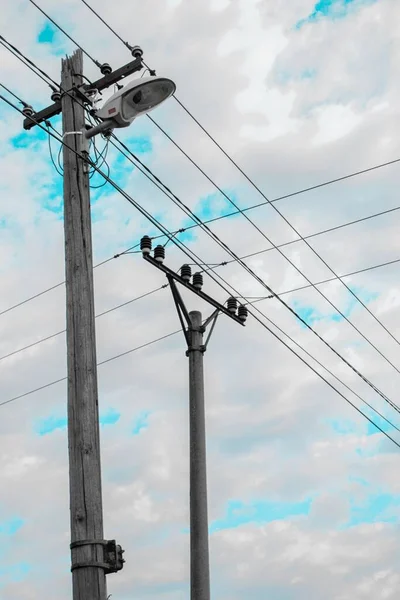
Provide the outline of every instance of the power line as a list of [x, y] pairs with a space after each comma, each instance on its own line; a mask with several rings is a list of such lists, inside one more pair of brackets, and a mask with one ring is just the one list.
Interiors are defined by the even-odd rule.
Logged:
[[[214, 138], [201, 124], [179, 99], [174, 94], [174, 98], [183, 109], [190, 117], [202, 130], [220, 150], [241, 173], [258, 192], [264, 197], [265, 197], [263, 193], [246, 174]], [[304, 189], [303, 192], [310, 191], [316, 189], [360, 175], [376, 170], [378, 168], [395, 164], [400, 162], [400, 158], [391, 161], [363, 169], [341, 177], [333, 179], [321, 184]], [[284, 198], [288, 198], [298, 194], [287, 194]], [[272, 201], [267, 200], [267, 204]]]
[[[245, 178], [251, 185], [267, 202], [291, 228], [301, 239], [307, 246], [322, 262], [352, 295], [375, 320], [392, 338], [400, 346], [400, 342], [392, 333], [358, 296], [345, 282], [344, 283], [327, 262], [308, 242], [278, 208], [273, 205], [273, 204], [262, 191], [227, 152], [223, 148], [216, 140], [201, 124], [176, 96], [175, 99], [178, 103], [192, 119], [201, 129], [206, 134], [225, 156]], [[363, 173], [373, 170], [371, 167], [370, 169], [364, 170]], [[383, 356], [379, 350], [377, 351]], [[151, 119], [154, 123], [156, 122], [152, 119]], [[346, 319], [349, 323], [351, 322], [347, 319]]]
[[124, 41], [122, 37], [101, 17], [85, 0], [81, 0], [90, 11], [108, 28], [131, 52], [133, 48], [128, 42]]
[[4, 84], [0, 83], [0, 86], [16, 99], [24, 106], [27, 106], [27, 103], [23, 101], [20, 97], [13, 92], [6, 86]]
[[71, 41], [98, 67], [101, 68], [101, 64], [95, 59], [77, 43], [75, 39], [73, 38], [59, 25], [33, 0], [28, 1], [37, 8], [52, 24], [56, 27]]
[[[168, 334], [155, 339], [138, 346], [127, 351], [111, 357], [96, 364], [100, 366], [115, 360], [151, 345], [168, 338], [181, 332], [181, 330], [177, 330]], [[63, 381], [67, 381], [67, 377], [63, 377], [58, 379], [24, 393], [2, 402], [0, 402], [0, 407], [10, 403], [39, 391], [41, 391]]]
[[[400, 262], [400, 258], [390, 261], [389, 261], [361, 269], [345, 274], [341, 275], [342, 278], [353, 276], [357, 274], [363, 273], [372, 270], [395, 264]], [[301, 286], [277, 293], [278, 296], [280, 296], [310, 288], [310, 285]], [[315, 285], [320, 285], [335, 281], [336, 281], [336, 277], [332, 278], [329, 278], [315, 283]], [[273, 294], [268, 296], [260, 297], [258, 299], [259, 301], [274, 298]], [[217, 266], [222, 266], [222, 262], [221, 264]], [[233, 260], [228, 262], [234, 262]]]
[[[316, 286], [312, 282], [298, 266], [257, 226], [247, 215], [207, 174], [182, 148], [150, 115], [146, 115], [151, 121], [180, 151], [212, 184], [244, 217], [280, 254], [299, 274], [303, 276], [306, 280], [332, 307], [380, 356], [393, 368], [400, 374], [400, 370], [361, 330]], [[322, 261], [333, 274], [336, 275], [331, 268], [280, 212], [273, 204], [273, 209], [279, 214], [296, 233]], [[400, 343], [372, 312], [368, 309], [373, 318], [380, 324], [400, 346]], [[341, 282], [364, 307], [365, 305], [345, 283]], [[132, 154], [135, 159], [140, 162], [138, 158]], [[271, 204], [268, 198], [266, 203]]]
[[53, 89], [49, 83], [48, 79], [54, 83], [57, 88], [59, 87], [57, 83], [53, 80], [43, 71], [38, 67], [28, 58], [19, 50], [9, 42], [0, 34], [0, 44], [4, 47], [36, 75], [50, 87]]
[[[213, 232], [193, 213], [179, 200], [180, 207], [186, 212], [187, 210], [191, 215], [212, 238], [223, 248], [256, 280], [264, 287], [301, 322], [341, 360], [350, 368], [366, 383], [387, 402], [400, 413], [400, 408], [393, 402], [376, 386], [334, 348], [315, 330], [291, 307], [287, 304], [247, 265]], [[177, 246], [182, 249], [187, 256], [193, 255], [196, 256], [194, 252], [185, 246], [181, 241], [176, 238], [174, 239], [162, 223], [161, 223], [139, 204], [117, 184], [105, 174], [92, 162], [75, 151], [76, 155], [89, 164], [144, 216], [157, 228], [163, 233]], [[22, 113], [20, 109], [14, 105], [7, 99], [0, 95], [0, 98], [19, 112]], [[226, 290], [209, 272], [209, 276], [216, 282], [226, 291]], [[49, 132], [54, 137], [60, 142], [64, 144], [63, 140], [58, 139], [54, 134]], [[44, 127], [36, 123], [42, 130], [47, 131]], [[35, 121], [33, 117], [30, 118]]]
[[[291, 307], [287, 304], [239, 257], [206, 225], [197, 216], [192, 210], [188, 207], [174, 194], [167, 188], [170, 194], [170, 198], [174, 204], [178, 206], [189, 216], [200, 225], [205, 232], [219, 245], [254, 278], [264, 287], [297, 318], [343, 361], [355, 372], [372, 386], [377, 392], [378, 388], [366, 378], [338, 352], [317, 332]], [[353, 327], [396, 371], [400, 373], [400, 371], [370, 340], [360, 332], [336, 306], [328, 300], [324, 294], [308, 278], [303, 275], [308, 282], [331, 304], [344, 319], [350, 323]], [[121, 150], [119, 151], [132, 162], [130, 155], [144, 167], [143, 163], [128, 149], [129, 156]], [[120, 142], [121, 145], [126, 149], [126, 145]], [[385, 395], [385, 399], [389, 402], [391, 401]], [[379, 390], [379, 394], [384, 397], [383, 393]], [[114, 134], [113, 138], [119, 141]], [[151, 172], [146, 166], [147, 171]], [[157, 180], [161, 183], [158, 177]], [[272, 242], [267, 238], [270, 243]]]
[[363, 375], [337, 351], [319, 334], [299, 315], [288, 305], [260, 278], [244, 263], [239, 258], [239, 257], [206, 226], [201, 221], [189, 208], [174, 195], [170, 198], [173, 202], [178, 204], [186, 214], [190, 214], [191, 217], [198, 222], [203, 229], [240, 264], [258, 281], [271, 292], [274, 297], [275, 297], [311, 331], [329, 348], [367, 384], [396, 410], [400, 413], [400, 408], [393, 402], [367, 378]]
[[[32, 343], [11, 352], [1, 357], [0, 356], [0, 361], [22, 352], [30, 348], [45, 342], [58, 336], [66, 332], [65, 328], [64, 330], [51, 334]], [[96, 315], [96, 318], [100, 317], [108, 313], [123, 307], [135, 301], [152, 294], [168, 286], [166, 283], [165, 285], [139, 296]], [[400, 258], [382, 263], [368, 267], [349, 273], [340, 275], [342, 278], [349, 277], [354, 275], [400, 262]], [[278, 297], [313, 287], [309, 285], [305, 285], [280, 292], [277, 293]], [[236, 261], [233, 259], [231, 260], [216, 264], [212, 266], [208, 265], [202, 265], [207, 267], [204, 272], [226, 266]], [[253, 299], [248, 304], [253, 304], [270, 299], [274, 298], [273, 294], [268, 296], [264, 296]], [[314, 285], [320, 285], [335, 281], [337, 278], [329, 278], [315, 283]], [[241, 258], [242, 260], [265, 252], [263, 249], [262, 251], [243, 256]]]
[[[134, 302], [149, 296], [169, 286], [165, 283], [164, 285], [143, 294], [134, 298], [123, 303], [113, 307], [96, 315], [95, 318], [99, 318], [103, 316], [126, 306]], [[40, 339], [34, 342], [0, 357], [0, 361], [4, 360], [8, 358], [47, 341], [65, 333], [66, 329], [62, 330]]]
[[[383, 167], [395, 164], [400, 162], [400, 158], [360, 170], [313, 186], [286, 195], [274, 200], [268, 200], [264, 203], [259, 204], [251, 208], [254, 208], [262, 206], [271, 202], [288, 198], [329, 185], [376, 170]], [[216, 145], [244, 176], [247, 177], [247, 176], [211, 135], [178, 98], [175, 93], [173, 97], [177, 103], [181, 106], [190, 117]], [[85, 5], [129, 50], [132, 50], [132, 46], [127, 42], [110, 26], [108, 22], [103, 19], [98, 12], [91, 7], [86, 0], [81, 0]]]
[[[268, 200], [268, 198], [266, 203], [262, 203], [251, 207], [249, 207], [242, 209], [238, 209], [237, 211], [230, 213], [226, 215], [222, 215], [204, 222], [204, 223], [208, 223], [237, 214], [239, 214], [257, 207], [270, 203], [275, 202], [281, 199], [288, 197], [288, 195], [272, 200]], [[314, 237], [315, 235], [319, 235], [325, 232], [332, 231], [336, 229], [338, 229], [343, 226], [343, 227], [347, 225], [347, 224], [343, 224], [343, 225], [335, 227], [328, 229], [323, 232], [316, 233], [309, 236], [299, 237], [301, 238], [297, 240], [293, 240], [282, 245], [274, 246], [274, 247], [267, 250], [266, 251], [274, 249], [278, 249], [282, 247], [283, 245], [287, 245], [292, 243], [296, 243], [297, 241], [309, 239], [310, 237]], [[395, 207], [397, 208], [386, 210], [388, 211], [382, 211], [373, 215], [353, 221], [349, 223], [348, 224], [352, 224], [366, 220], [375, 216], [377, 216], [391, 212], [395, 210], [398, 210], [399, 207]], [[42, 73], [57, 85], [57, 83], [53, 80], [43, 71], [39, 68], [31, 61], [21, 53], [18, 49], [13, 46], [6, 40], [5, 40], [17, 53], [21, 54], [22, 57], [29, 62]], [[380, 323], [380, 322], [376, 317], [370, 310], [368, 307], [366, 307], [368, 311], [387, 331], [393, 338], [397, 343], [397, 339], [392, 335], [390, 331], [386, 329], [384, 325]], [[199, 226], [196, 222], [194, 225], [189, 226], [185, 228], [182, 228], [176, 232], [175, 233], [174, 235], [179, 232], [187, 231], [189, 229]], [[350, 325], [354, 327], [363, 337], [365, 337], [349, 320], [348, 318], [338, 311], [341, 315], [344, 318], [348, 321]], [[164, 184], [153, 174], [152, 175], [153, 177], [158, 180], [161, 184], [168, 192], [172, 194], [171, 190]], [[282, 253], [281, 253], [286, 259], [287, 260], [297, 269], [297, 267]], [[321, 185], [327, 185], [325, 184], [319, 184], [313, 188], [307, 188], [307, 190], [311, 189], [315, 189], [317, 187]], [[338, 310], [325, 296], [323, 297], [330, 303], [331, 303], [335, 310]], [[311, 281], [306, 278], [302, 272], [298, 269], [301, 274], [309, 281], [310, 285], [312, 285]], [[397, 161], [392, 161], [392, 163], [384, 163], [384, 165], [379, 165], [382, 166], [386, 166], [387, 164], [391, 164]], [[142, 163], [141, 163], [144, 167], [146, 169], [151, 173], [151, 171]], [[299, 191], [294, 193], [294, 194], [299, 193], [301, 193], [305, 190], [301, 190]], [[29, 66], [23, 61], [21, 62], [27, 66]], [[374, 347], [380, 354], [380, 351], [374, 346]], [[219, 187], [220, 192], [224, 194], [224, 193]], [[176, 143], [170, 138], [172, 142], [176, 145]], [[127, 149], [129, 153], [130, 152], [129, 148], [125, 147]], [[183, 153], [183, 150], [178, 146], [178, 147]], [[371, 343], [366, 337], [365, 339], [370, 343]], [[162, 130], [165, 135], [169, 136]], [[202, 171], [207, 178], [208, 176]], [[155, 185], [161, 189], [156, 183]], [[117, 258], [118, 255], [113, 256]], [[353, 294], [354, 294], [352, 290], [350, 290]], [[155, 124], [161, 129], [156, 123]], [[161, 236], [156, 236], [159, 237], [163, 237]], [[19, 100], [22, 102], [20, 98]], [[117, 137], [116, 139], [119, 141]], [[137, 157], [135, 157], [138, 161]], [[189, 156], [189, 160], [191, 160]], [[215, 186], [214, 182], [212, 182]], [[19, 58], [18, 55], [17, 58]], [[34, 72], [37, 74], [35, 71]], [[185, 153], [184, 154], [187, 156]]]
[[[104, 178], [144, 216], [163, 233], [192, 260], [196, 259], [200, 261], [195, 264], [201, 264], [202, 260], [181, 241], [172, 237], [168, 232], [163, 224], [161, 223], [147, 211], [95, 165], [85, 157], [73, 150], [76, 155], [90, 165]], [[274, 295], [309, 329], [346, 364], [355, 372], [359, 375], [362, 380], [366, 383], [394, 408], [399, 409], [395, 404], [333, 348], [298, 315], [273, 292]], [[317, 371], [307, 363], [304, 358], [297, 354], [295, 350], [291, 348], [258, 317], [251, 312], [253, 316], [259, 323], [276, 337], [317, 374], [323, 380], [342, 397], [379, 430], [398, 445], [392, 438], [377, 425]], [[0, 95], [0, 98], [10, 106], [22, 114], [22, 111], [4, 96]], [[209, 276], [227, 293], [230, 292], [209, 272]], [[234, 253], [209, 230], [211, 235], [218, 240], [221, 245], [226, 248], [228, 252], [234, 255]], [[221, 276], [217, 274], [218, 278], [222, 280], [227, 285], [237, 293], [239, 293], [232, 285], [223, 280]], [[271, 321], [266, 315], [256, 308], [257, 311], [271, 322], [276, 328], [281, 329]], [[272, 290], [257, 276], [253, 274], [255, 278], [260, 279], [264, 286], [272, 292]], [[60, 142], [65, 145], [65, 143], [52, 133], [49, 133]], [[293, 340], [291, 340], [304, 351], [309, 354], [306, 350], [301, 347], [298, 343]], [[35, 122], [40, 128], [46, 131], [43, 126]], [[240, 262], [246, 268], [247, 266]], [[33, 117], [30, 118], [35, 121]], [[243, 295], [240, 296], [245, 299]]]

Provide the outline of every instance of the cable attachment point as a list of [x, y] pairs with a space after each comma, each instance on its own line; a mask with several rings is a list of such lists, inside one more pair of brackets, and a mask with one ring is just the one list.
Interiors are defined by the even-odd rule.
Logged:
[[26, 117], [32, 117], [35, 113], [35, 112], [32, 106], [30, 105], [25, 105], [22, 110], [23, 115]]
[[150, 237], [146, 235], [144, 236], [143, 236], [140, 242], [140, 248], [142, 252], [143, 256], [148, 255], [150, 255], [152, 248], [152, 242]]
[[180, 274], [182, 279], [188, 283], [190, 283], [190, 282], [192, 275], [191, 267], [187, 264], [185, 264], [181, 267]]
[[112, 70], [112, 69], [109, 63], [103, 63], [100, 67], [100, 69], [101, 73], [105, 76], [111, 74]]
[[53, 89], [51, 96], [51, 99], [54, 103], [62, 101], [61, 100], [61, 98], [62, 96], [60, 91], [54, 88]]
[[193, 287], [199, 290], [203, 287], [203, 277], [201, 273], [199, 272], [195, 272], [192, 279], [192, 283]]
[[133, 57], [139, 59], [137, 58], [141, 58], [143, 55], [143, 51], [141, 47], [137, 45], [136, 45], [132, 47], [131, 48], [131, 52]]

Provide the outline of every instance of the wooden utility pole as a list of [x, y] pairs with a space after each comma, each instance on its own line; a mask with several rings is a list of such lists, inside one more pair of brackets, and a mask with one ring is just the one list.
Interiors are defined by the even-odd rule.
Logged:
[[75, 153], [82, 154], [84, 137], [82, 133], [85, 123], [84, 107], [81, 101], [75, 101], [75, 88], [82, 85], [83, 61], [82, 51], [79, 50], [62, 61], [62, 72], [61, 89], [69, 92], [63, 94], [61, 102], [63, 130], [64, 208], [66, 290], [67, 306], [68, 415], [71, 544], [73, 595], [73, 600], [107, 600], [106, 573], [104, 561], [103, 520], [99, 433], [98, 396], [96, 357], [93, 275], [89, 182], [87, 164]]

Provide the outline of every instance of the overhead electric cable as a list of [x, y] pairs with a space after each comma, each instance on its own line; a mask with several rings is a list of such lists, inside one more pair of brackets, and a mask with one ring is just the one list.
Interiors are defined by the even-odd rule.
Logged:
[[[164, 186], [168, 191], [170, 199], [198, 224], [205, 231], [240, 264], [244, 267], [247, 272], [266, 288], [272, 294], [320, 339], [325, 344], [335, 352], [332, 346], [319, 334], [297, 313], [276, 294], [245, 262], [239, 257], [206, 225], [201, 220], [194, 212], [168, 188]], [[400, 369], [381, 352], [378, 347], [355, 326], [342, 311], [336, 307], [314, 283], [304, 275], [300, 269], [278, 249], [267, 236], [263, 234], [266, 238], [296, 269], [321, 296], [325, 298], [328, 302], [367, 342], [373, 348], [400, 374]], [[154, 175], [151, 171], [132, 151], [113, 134], [113, 138], [118, 141], [124, 150], [120, 149], [121, 153], [134, 164], [138, 163], [143, 167], [154, 177], [159, 184], [164, 185], [159, 178]], [[351, 364], [338, 353], [337, 353], [347, 364]], [[232, 202], [235, 207], [237, 208], [236, 204]]]
[[[169, 286], [165, 283], [164, 285], [143, 294], [116, 306], [115, 306], [100, 313], [95, 316], [96, 319], [101, 317], [112, 312], [120, 309], [134, 302], [149, 296]], [[65, 333], [67, 329], [63, 329], [50, 335], [40, 339], [32, 343], [20, 348], [0, 357], [0, 361], [4, 360], [8, 358], [47, 341]]]
[[[91, 165], [125, 198], [144, 216], [163, 233], [192, 260], [194, 260], [193, 256], [200, 260], [194, 252], [187, 247], [180, 241], [171, 237], [163, 224], [161, 223], [147, 211], [113, 181], [99, 169], [88, 159], [74, 150], [72, 150], [77, 157]], [[292, 309], [281, 300], [282, 304], [284, 305], [318, 337], [346, 364], [366, 383], [393, 407], [399, 408], [372, 383], [349, 363], [316, 332]], [[286, 346], [318, 375], [323, 380], [370, 422], [386, 435], [387, 434], [337, 389], [317, 371], [307, 363], [304, 358], [297, 354], [295, 350], [289, 346], [258, 317], [254, 313], [250, 313], [263, 327], [269, 331]], [[22, 114], [22, 111], [4, 96], [0, 95], [0, 98], [10, 106]], [[232, 256], [234, 253], [210, 231], [213, 237], [218, 239], [218, 241]], [[227, 293], [227, 289], [209, 273], [209, 276]], [[257, 308], [255, 309], [276, 327], [278, 327]], [[256, 279], [260, 279], [264, 286], [272, 292], [272, 290], [257, 276], [253, 274]], [[30, 117], [39, 127], [45, 131], [44, 127], [35, 121], [33, 117]], [[225, 282], [225, 284], [234, 289], [232, 285]], [[292, 341], [301, 348], [298, 343], [293, 340]], [[64, 141], [58, 139], [58, 140], [65, 145]], [[57, 136], [50, 134], [57, 139]], [[218, 275], [220, 279], [224, 280]], [[388, 436], [395, 443], [393, 439]]]
[[[101, 366], [115, 360], [134, 352], [168, 338], [181, 332], [181, 330], [177, 330], [168, 334], [155, 339], [138, 346], [127, 351], [111, 357], [101, 362], [97, 363], [97, 366]], [[63, 377], [58, 379], [19, 395], [2, 402], [0, 402], [0, 406], [5, 405], [32, 394], [52, 386], [63, 381], [67, 381], [67, 377]]]
[[[334, 182], [338, 180], [332, 180], [331, 182], [327, 182], [324, 184], [318, 184], [312, 188], [308, 188], [305, 190], [301, 190], [288, 195], [282, 196], [276, 199], [271, 200], [267, 200], [267, 202], [256, 205], [235, 211], [226, 215], [222, 215], [213, 219], [204, 222], [209, 223], [224, 218], [250, 210], [254, 208], [257, 208], [266, 204], [274, 202], [296, 194], [298, 193], [302, 193], [311, 189], [315, 189], [319, 186]], [[276, 249], [280, 248], [284, 245], [289, 245], [287, 244], [295, 243], [298, 241], [308, 239], [313, 236], [321, 234], [325, 232], [332, 231], [346, 225], [345, 223], [344, 225], [331, 228], [319, 233], [313, 234], [309, 236], [305, 236], [304, 238], [299, 238], [299, 240], [293, 240], [282, 245], [277, 246], [271, 249]], [[398, 209], [400, 207], [395, 207], [397, 208], [390, 209], [386, 211], [382, 211], [373, 215], [350, 222], [349, 224], [360, 222], [363, 220], [366, 220], [375, 216], [379, 216], [379, 215], [388, 213]], [[27, 60], [52, 81], [56, 85], [58, 84], [48, 76], [45, 72], [40, 69], [31, 61], [27, 57], [23, 57]], [[196, 223], [192, 225], [185, 228], [181, 228], [178, 232], [182, 232], [197, 226], [199, 225]], [[378, 165], [377, 168], [379, 168], [388, 164], [392, 164], [398, 161], [392, 161], [389, 163], [385, 163], [382, 165]], [[8, 44], [14, 48], [14, 50], [23, 56], [18, 49], [13, 46], [7, 41]], [[161, 184], [169, 191], [165, 184]], [[387, 332], [392, 336], [391, 332]], [[265, 251], [271, 250], [269, 248]], [[115, 255], [116, 258], [119, 255]], [[311, 281], [310, 283], [311, 287], [312, 285]], [[371, 311], [368, 309], [369, 313]], [[352, 323], [349, 321], [350, 325]], [[382, 324], [383, 328], [385, 326]], [[395, 341], [398, 341], [395, 339], [394, 337]]]
[[[343, 312], [318, 288], [312, 284], [312, 282], [298, 266], [268, 237], [228, 195], [207, 174], [182, 148], [150, 115], [146, 115], [155, 125], [180, 151], [212, 184], [244, 217], [279, 253], [299, 274], [303, 276], [310, 285], [312, 285], [319, 295], [323, 297], [346, 322], [387, 362], [393, 368], [400, 374], [400, 370]], [[336, 276], [336, 274], [331, 268], [319, 255], [313, 248], [300, 234], [270, 201], [267, 198], [267, 203], [280, 215], [299, 237], [328, 268]], [[347, 285], [345, 282], [341, 282], [352, 294], [363, 307], [366, 307], [368, 311], [373, 317], [400, 346], [400, 342], [366, 306]], [[139, 160], [135, 155], [135, 160]]]

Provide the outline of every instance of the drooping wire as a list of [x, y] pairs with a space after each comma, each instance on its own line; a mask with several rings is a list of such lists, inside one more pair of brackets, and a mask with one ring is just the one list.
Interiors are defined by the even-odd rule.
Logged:
[[[97, 363], [97, 366], [101, 366], [144, 348], [166, 339], [175, 335], [181, 332], [181, 330], [178, 330], [165, 335], [124, 352]], [[5, 401], [0, 402], [0, 407], [10, 403], [39, 391], [50, 387], [56, 384], [67, 380], [67, 377], [63, 377], [58, 379], [19, 395], [11, 398]]]
[[12, 91], [6, 86], [2, 83], [0, 83], [0, 86], [12, 96], [25, 107], [29, 105], [24, 101], [16, 94]]
[[[231, 199], [229, 195], [224, 192], [220, 186], [213, 181], [207, 174], [182, 148], [149, 114], [147, 116], [150, 120], [174, 145], [204, 176], [228, 201], [231, 205], [235, 207], [244, 217], [279, 253], [317, 292], [320, 296], [324, 298], [337, 313], [366, 341], [388, 364], [400, 374], [400, 370], [364, 333], [354, 324], [350, 318], [346, 315], [318, 288], [314, 286], [312, 282], [298, 266], [274, 243], [270, 237], [266, 235], [244, 211]], [[299, 237], [304, 241], [297, 230], [285, 219]], [[400, 342], [387, 330], [390, 335], [400, 346]], [[318, 253], [306, 242], [307, 245], [312, 249], [315, 254], [319, 257]], [[271, 206], [281, 215], [280, 211], [273, 205]], [[325, 265], [335, 274], [327, 264]], [[344, 282], [343, 286], [348, 287]], [[136, 156], [134, 160], [139, 160]], [[271, 202], [267, 198], [267, 203]], [[380, 323], [379, 319], [374, 317]], [[381, 326], [386, 329], [384, 325]]]
[[[324, 377], [302, 357], [273, 331], [258, 317], [254, 313], [249, 311], [253, 316], [262, 326], [276, 337], [280, 341], [318, 376], [324, 381], [335, 391], [342, 397], [372, 424], [395, 444], [400, 447], [400, 445], [378, 425], [364, 413], [330, 382]], [[146, 216], [150, 222], [158, 228], [165, 234], [167, 229], [156, 219], [134, 200], [111, 179], [99, 170], [98, 171], [106, 180], [144, 216]], [[200, 260], [194, 252], [187, 247], [182, 242], [177, 239], [171, 241], [182, 250], [188, 256], [193, 260], [194, 257]], [[22, 111], [4, 96], [0, 95], [0, 99], [22, 114]], [[85, 157], [81, 155], [73, 149], [69, 148], [77, 157], [90, 165], [90, 161]], [[209, 274], [212, 279], [226, 292], [228, 291], [219, 281]], [[361, 378], [378, 392], [377, 388], [363, 376], [360, 374]], [[44, 127], [32, 117], [29, 118], [36, 123], [35, 124], [45, 131]], [[227, 285], [237, 293], [239, 293], [232, 285], [225, 283]], [[255, 309], [261, 314], [270, 321], [259, 309]], [[387, 400], [392, 406], [396, 406], [388, 398]], [[271, 321], [272, 324], [279, 329], [279, 327]], [[301, 348], [300, 345], [292, 340], [297, 345]], [[348, 365], [354, 370], [351, 364]], [[58, 140], [64, 144], [63, 140]], [[335, 354], [339, 354], [334, 350]], [[385, 395], [381, 396], [385, 399]], [[305, 323], [312, 330], [312, 328]], [[241, 294], [244, 299], [246, 298]]]
[[[17, 48], [1, 35], [0, 36], [0, 44], [4, 47], [19, 60], [36, 75], [49, 86], [52, 90], [54, 89], [52, 85], [50, 85], [48, 80], [52, 81], [55, 86], [59, 88], [58, 84], [53, 80], [32, 61], [28, 58]], [[23, 104], [27, 105], [26, 103]]]
[[[123, 303], [106, 310], [100, 313], [95, 316], [96, 319], [127, 306], [137, 301], [152, 295], [159, 291], [168, 287], [168, 284], [164, 284], [164, 285], [129, 300]], [[26, 350], [41, 344], [49, 340], [59, 336], [66, 332], [66, 329], [56, 332], [38, 340], [6, 354], [0, 357], [0, 362], [15, 355], [23, 352]]]
[[[185, 105], [175, 96], [175, 100], [216, 146], [244, 177], [251, 185], [266, 201], [295, 233], [318, 258], [338, 279], [346, 289], [356, 300], [389, 335], [400, 347], [400, 340], [396, 338], [386, 325], [373, 313], [362, 299], [344, 282], [340, 278], [328, 263], [321, 255], [306, 239], [281, 211], [270, 201], [264, 193], [228, 153], [193, 115]], [[362, 172], [364, 173], [369, 172], [370, 168]], [[345, 317], [347, 321], [355, 327], [349, 320]], [[330, 304], [329, 299], [325, 297]], [[383, 356], [379, 350], [377, 351]], [[154, 123], [156, 122], [151, 119]], [[359, 331], [362, 336], [363, 334]]]
[[[239, 171], [253, 187], [281, 217], [293, 230], [306, 245], [323, 263], [361, 305], [372, 317], [392, 338], [400, 346], [400, 342], [386, 326], [369, 308], [355, 292], [343, 281], [339, 277], [326, 261], [306, 240], [285, 216], [272, 203], [254, 182], [233, 159], [182, 102], [174, 95], [175, 100], [180, 106]], [[400, 371], [354, 324], [351, 320], [334, 305], [316, 286], [314, 289], [354, 328], [395, 370]], [[122, 38], [85, 0], [81, 0], [85, 5], [128, 49], [132, 50], [132, 47], [126, 42]], [[158, 124], [157, 122], [148, 115], [149, 119], [178, 147], [193, 164], [199, 168], [190, 158]], [[304, 274], [286, 255], [281, 252], [281, 254], [312, 286], [312, 282]], [[272, 243], [258, 227], [257, 225], [246, 216], [244, 212], [239, 210], [243, 216], [271, 243]], [[200, 170], [224, 195], [238, 210], [237, 205], [223, 193], [221, 189], [200, 169]], [[359, 174], [368, 172], [374, 168], [374, 167], [357, 172]], [[337, 181], [345, 179], [343, 178], [334, 180]], [[145, 68], [149, 71], [149, 66]]]
[[[207, 224], [245, 212], [251, 211], [265, 206], [270, 203], [274, 203], [330, 185], [332, 185], [341, 181], [361, 175], [365, 173], [396, 164], [400, 162], [400, 158], [387, 162], [378, 164], [366, 169], [348, 174], [343, 176], [300, 189], [288, 194], [282, 195], [270, 200], [245, 207], [204, 221]], [[304, 239], [309, 239], [316, 236], [333, 231], [367, 220], [399, 210], [400, 206], [386, 210], [339, 225], [324, 230], [304, 237]], [[67, 90], [62, 90], [59, 84], [33, 62], [20, 52], [20, 50], [5, 40], [9, 46], [13, 48], [15, 56], [20, 60], [23, 58], [31, 64], [64, 93], [71, 96]], [[200, 226], [195, 223], [177, 231], [184, 232]], [[281, 248], [286, 245], [297, 243], [301, 238], [278, 245]], [[83, 106], [80, 101], [74, 98], [74, 101]], [[33, 70], [30, 66], [22, 61], [24, 65]], [[50, 85], [47, 80], [42, 78], [46, 84]], [[83, 74], [82, 77], [91, 83]], [[18, 97], [16, 98], [22, 103], [23, 101]], [[0, 34], [0, 39], [5, 39]], [[90, 122], [90, 111], [88, 117]], [[273, 246], [270, 250], [274, 250]], [[38, 76], [37, 72], [33, 71]], [[10, 52], [10, 49], [6, 47]]]
[[[290, 307], [284, 303], [283, 304], [296, 316], [300, 319], [306, 327], [307, 327], [336, 354], [349, 366], [358, 373], [360, 377], [364, 379], [364, 381], [368, 382], [369, 385], [373, 386], [373, 384], [366, 379], [362, 374], [357, 372], [353, 366], [345, 359], [333, 348], [330, 345], [303, 319]], [[259, 279], [245, 263], [242, 263], [242, 267], [243, 266], [257, 279]], [[218, 239], [216, 235], [211, 232], [207, 226], [207, 229], [214, 238], [214, 239]], [[282, 303], [282, 301], [275, 293], [270, 290], [273, 295], [276, 296]], [[375, 388], [378, 394], [379, 392], [382, 397], [383, 397], [382, 392], [376, 388]], [[232, 252], [232, 256], [238, 260], [241, 260], [233, 254]], [[391, 404], [391, 402], [386, 396], [387, 401]], [[226, 245], [222, 243], [222, 247], [225, 247]], [[262, 282], [265, 286], [265, 284], [260, 278], [260, 282]], [[121, 190], [122, 196], [125, 193]], [[7, 100], [3, 98], [3, 100], [4, 100], [10, 104]], [[15, 106], [16, 110], [20, 110], [16, 107]], [[109, 178], [107, 175], [107, 179], [109, 180]], [[193, 216], [197, 219], [195, 215]], [[219, 242], [221, 246], [221, 242], [219, 241]], [[186, 206], [185, 209], [187, 208]], [[268, 290], [268, 285], [267, 288]]]
[[[385, 214], [398, 210], [400, 207], [395, 207], [395, 208], [384, 211], [346, 223], [306, 236], [305, 239], [309, 239], [318, 235], [339, 229], [343, 227]], [[210, 219], [204, 222], [206, 224], [220, 220], [220, 219], [225, 218], [265, 205], [267, 203], [261, 203], [236, 211]], [[322, 184], [318, 184], [310, 188], [303, 189], [288, 195], [282, 196], [272, 200], [269, 202], [276, 202], [293, 195], [302, 193], [311, 189], [315, 189], [323, 185], [336, 182], [338, 180], [333, 180], [330, 182], [326, 182]], [[50, 78], [47, 74], [21, 53], [18, 49], [7, 42], [11, 46], [12, 46], [15, 52], [19, 54], [32, 64], [36, 68], [53, 82], [57, 85], [55, 81]], [[177, 232], [184, 232], [199, 226], [198, 222], [184, 228], [180, 228]], [[279, 248], [296, 242], [301, 240], [293, 240], [280, 245]], [[60, 157], [62, 148], [61, 145], [58, 155], [58, 163], [61, 171], [62, 167], [60, 161]], [[394, 160], [389, 163], [384, 163], [373, 168], [379, 168], [398, 161]], [[260, 252], [267, 252], [275, 248], [269, 248]], [[119, 256], [120, 255], [116, 255], [106, 261], [110, 260]], [[355, 174], [344, 176], [346, 178], [355, 175]], [[24, 102], [18, 97], [16, 98], [21, 102]], [[22, 61], [25, 66], [29, 66], [23, 61]], [[164, 193], [166, 192], [157, 185]], [[169, 191], [167, 187], [163, 184], [165, 188]], [[15, 55], [21, 60], [17, 54]], [[126, 252], [130, 252], [129, 248]], [[227, 262], [220, 264], [228, 264]], [[89, 121], [90, 119], [90, 112], [89, 114]], [[157, 237], [164, 237], [162, 235]], [[309, 286], [303, 286], [304, 288]], [[35, 70], [35, 74], [37, 74]]]
[[[344, 357], [298, 313], [278, 295], [271, 287], [266, 284], [264, 280], [253, 271], [244, 261], [206, 225], [201, 220], [201, 219], [174, 194], [170, 193], [170, 199], [188, 216], [198, 223], [203, 230], [240, 265], [275, 298], [294, 316], [305, 326], [327, 347], [373, 389], [383, 398], [400, 412], [400, 408], [394, 403], [378, 388]], [[128, 151], [127, 155], [121, 148], [120, 151], [126, 158], [132, 162], [134, 155], [124, 143], [120, 142], [114, 134], [112, 137], [118, 140], [122, 147]], [[392, 365], [395, 370], [400, 372], [396, 366]], [[310, 283], [316, 290], [315, 284]], [[392, 364], [387, 358], [388, 364]]]

